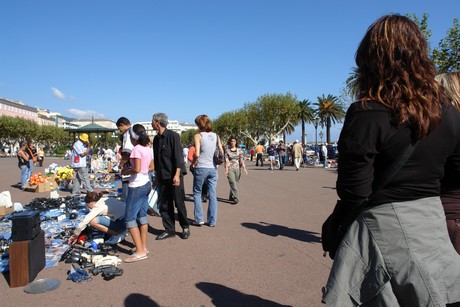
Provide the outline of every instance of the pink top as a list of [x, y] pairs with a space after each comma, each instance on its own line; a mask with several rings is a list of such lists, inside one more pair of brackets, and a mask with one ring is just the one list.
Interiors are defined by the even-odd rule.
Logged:
[[153, 160], [153, 149], [147, 146], [137, 145], [131, 151], [130, 159], [131, 165], [134, 165], [134, 159], [141, 159], [141, 167], [140, 172], [136, 174], [131, 174], [129, 182], [129, 187], [137, 187], [145, 185], [149, 181], [149, 177], [148, 175], [150, 162]]

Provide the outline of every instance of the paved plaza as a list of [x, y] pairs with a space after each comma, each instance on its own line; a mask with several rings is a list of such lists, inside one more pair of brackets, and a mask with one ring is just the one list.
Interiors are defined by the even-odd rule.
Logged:
[[[302, 168], [297, 172], [293, 166], [271, 173], [267, 165], [256, 167], [254, 162], [247, 161], [249, 175], [241, 177], [239, 192], [241, 201], [235, 206], [228, 201], [229, 187], [223, 167], [219, 167], [219, 178], [217, 192], [219, 203], [217, 227], [191, 227], [191, 236], [187, 241], [177, 237], [160, 241], [154, 239], [163, 229], [160, 217], [149, 216], [150, 225], [147, 245], [150, 251], [148, 259], [140, 262], [120, 265], [124, 272], [123, 276], [105, 282], [100, 275], [93, 277], [91, 281], [80, 284], [66, 280], [70, 265], [61, 261], [57, 267], [42, 270], [36, 279], [47, 278], [58, 279], [61, 283], [60, 287], [48, 293], [34, 295], [25, 293], [22, 287], [10, 289], [6, 276], [0, 276], [0, 305], [5, 306], [233, 306], [326, 306], [321, 303], [321, 288], [325, 284], [332, 262], [329, 258], [323, 257], [320, 239], [321, 224], [331, 211], [337, 198], [335, 190], [336, 169]], [[36, 197], [46, 197], [50, 194], [25, 192], [13, 187], [19, 180], [20, 174], [16, 158], [1, 158], [0, 163], [0, 191], [10, 190], [14, 202], [26, 204]], [[188, 174], [185, 178], [188, 216], [193, 220], [192, 175]], [[119, 245], [120, 258], [124, 259], [132, 246], [130, 237]], [[45, 165], [55, 162], [61, 165], [69, 161], [47, 159]], [[68, 196], [69, 192], [58, 192], [63, 196]], [[176, 222], [176, 232], [182, 231]], [[44, 168], [36, 168], [37, 173]], [[207, 203], [202, 206], [207, 211]]]

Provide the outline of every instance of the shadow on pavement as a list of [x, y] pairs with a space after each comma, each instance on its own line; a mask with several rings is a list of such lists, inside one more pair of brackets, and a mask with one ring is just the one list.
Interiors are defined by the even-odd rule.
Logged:
[[199, 289], [210, 297], [214, 306], [256, 306], [263, 306], [267, 307], [274, 306], [287, 306], [272, 301], [266, 300], [257, 296], [243, 293], [234, 289], [229, 288], [225, 286], [213, 283], [204, 282], [200, 282], [195, 285]]
[[134, 293], [127, 296], [124, 302], [124, 306], [128, 307], [141, 306], [154, 307], [161, 306], [158, 304], [153, 300], [149, 297], [138, 293]]
[[250, 229], [254, 229], [263, 234], [275, 237], [278, 236], [283, 236], [304, 242], [315, 242], [319, 243], [320, 239], [319, 234], [315, 232], [310, 232], [305, 230], [295, 229], [280, 225], [265, 223], [267, 222], [260, 222], [259, 224], [253, 223], [242, 223], [241, 225], [245, 227]]

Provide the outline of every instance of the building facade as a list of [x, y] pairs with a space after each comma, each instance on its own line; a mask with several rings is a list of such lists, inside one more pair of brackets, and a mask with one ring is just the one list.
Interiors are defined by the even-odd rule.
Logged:
[[1, 98], [0, 97], [0, 116], [4, 116], [17, 117], [35, 121], [35, 122], [39, 123], [38, 109], [33, 107], [28, 106], [21, 102], [17, 102]]

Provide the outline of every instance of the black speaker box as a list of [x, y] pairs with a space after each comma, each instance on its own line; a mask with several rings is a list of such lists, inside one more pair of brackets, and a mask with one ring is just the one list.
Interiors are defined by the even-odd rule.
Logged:
[[38, 211], [25, 211], [17, 213], [11, 218], [12, 222], [12, 233], [11, 237], [12, 241], [30, 240], [34, 238], [39, 234], [41, 230], [40, 223], [40, 215]]
[[9, 251], [10, 281], [10, 287], [17, 287], [24, 286], [33, 281], [38, 274], [45, 266], [46, 259], [45, 258], [45, 246], [44, 231], [41, 231], [34, 239], [30, 240], [15, 241], [10, 244]]

